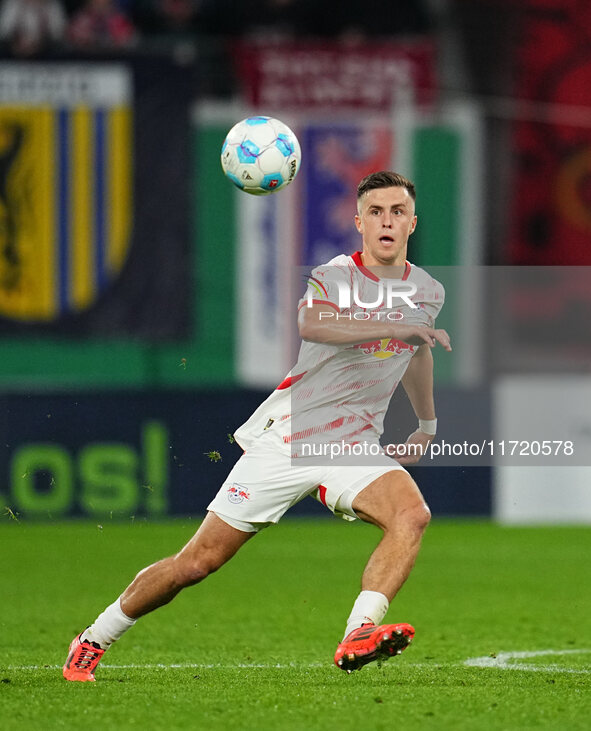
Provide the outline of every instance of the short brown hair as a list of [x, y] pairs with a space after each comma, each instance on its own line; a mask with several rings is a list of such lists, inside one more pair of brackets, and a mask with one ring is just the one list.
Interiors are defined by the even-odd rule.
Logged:
[[394, 187], [404, 187], [413, 201], [416, 201], [416, 192], [414, 184], [409, 180], [400, 174], [392, 171], [381, 171], [369, 174], [360, 181], [357, 188], [357, 198], [358, 200], [366, 193], [371, 190], [376, 189]]

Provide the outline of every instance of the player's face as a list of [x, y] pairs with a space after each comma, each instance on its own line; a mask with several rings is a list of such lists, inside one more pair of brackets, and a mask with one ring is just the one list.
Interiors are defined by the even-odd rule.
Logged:
[[391, 187], [370, 190], [358, 201], [358, 213], [355, 217], [356, 226], [363, 239], [363, 256], [365, 265], [405, 265], [408, 238], [415, 228], [417, 220], [414, 202], [405, 187]]

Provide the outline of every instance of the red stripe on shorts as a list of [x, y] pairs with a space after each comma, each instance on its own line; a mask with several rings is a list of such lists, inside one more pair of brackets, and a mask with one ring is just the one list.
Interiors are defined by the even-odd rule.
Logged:
[[320, 500], [325, 507], [328, 507], [326, 501], [326, 492], [327, 488], [323, 485], [319, 485], [318, 489], [319, 491], [319, 496]]

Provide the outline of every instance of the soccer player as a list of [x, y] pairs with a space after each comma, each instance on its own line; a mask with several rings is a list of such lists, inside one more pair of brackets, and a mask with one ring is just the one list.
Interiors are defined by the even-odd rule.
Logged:
[[[407, 243], [417, 224], [414, 184], [397, 173], [385, 171], [367, 175], [359, 184], [355, 224], [362, 238], [362, 250], [350, 256], [341, 255], [313, 271], [306, 296], [299, 302], [298, 327], [303, 341], [297, 363], [284, 381], [234, 434], [244, 451], [211, 504], [197, 532], [180, 551], [143, 569], [115, 602], [72, 642], [62, 673], [70, 681], [94, 681], [94, 671], [104, 652], [142, 616], [171, 601], [184, 588], [198, 583], [231, 559], [243, 544], [263, 528], [278, 521], [293, 504], [312, 494], [334, 513], [349, 519], [359, 518], [380, 528], [383, 536], [363, 571], [360, 593], [354, 603], [334, 659], [337, 666], [350, 672], [373, 660], [399, 654], [415, 635], [411, 624], [380, 624], [391, 602], [411, 572], [430, 513], [416, 484], [402, 465], [417, 462], [435, 436], [436, 420], [433, 396], [433, 346], [451, 350], [448, 333], [433, 326], [444, 299], [443, 287], [423, 270], [406, 261]], [[401, 380], [418, 419], [418, 429], [392, 451], [397, 461], [379, 445], [385, 414], [392, 394]]]

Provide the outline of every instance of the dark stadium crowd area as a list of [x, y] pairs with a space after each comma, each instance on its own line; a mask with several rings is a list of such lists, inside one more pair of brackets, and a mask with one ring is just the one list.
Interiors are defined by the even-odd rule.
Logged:
[[429, 31], [430, 23], [425, 0], [399, 0], [393, 13], [390, 0], [366, 0], [360, 13], [359, 3], [352, 0], [341, 0], [337, 3], [320, 3], [315, 0], [0, 0], [0, 41], [5, 55], [21, 58], [34, 58], [67, 48], [91, 52], [117, 49], [130, 51], [147, 46], [154, 42], [168, 42], [173, 46], [176, 41], [197, 44], [223, 38], [245, 37], [262, 33], [277, 36], [335, 38], [355, 41], [371, 38], [422, 34]]
[[497, 93], [509, 83], [514, 59], [512, 51], [526, 6], [506, 0], [388, 0], [366, 0], [361, 6], [358, 0], [149, 0], [0, 0], [0, 59], [31, 60], [144, 56], [168, 56], [177, 64], [199, 63], [200, 72], [209, 93], [224, 96], [233, 92], [229, 47], [243, 40], [274, 43], [313, 40], [350, 46], [429, 38], [438, 45], [438, 77], [441, 86], [473, 93]]

